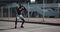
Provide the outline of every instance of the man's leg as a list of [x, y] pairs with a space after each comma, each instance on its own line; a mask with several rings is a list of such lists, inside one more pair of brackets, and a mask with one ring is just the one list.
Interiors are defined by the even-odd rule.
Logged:
[[24, 28], [24, 25], [23, 27], [25, 20], [24, 19], [20, 19], [23, 20], [21, 26], [21, 28]]
[[15, 23], [15, 28], [17, 28], [17, 17]]
[[21, 15], [20, 14], [20, 18], [22, 21], [21, 28], [25, 28], [23, 26], [25, 21], [23, 16]]
[[19, 15], [17, 15], [15, 23], [15, 28], [17, 28], [17, 22], [19, 19]]

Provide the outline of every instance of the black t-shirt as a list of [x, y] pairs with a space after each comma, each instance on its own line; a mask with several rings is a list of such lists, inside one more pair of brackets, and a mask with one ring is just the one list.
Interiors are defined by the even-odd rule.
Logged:
[[24, 8], [25, 7], [21, 8], [23, 7], [19, 7], [18, 9], [17, 7], [17, 11], [18, 15], [22, 14], [22, 12]]

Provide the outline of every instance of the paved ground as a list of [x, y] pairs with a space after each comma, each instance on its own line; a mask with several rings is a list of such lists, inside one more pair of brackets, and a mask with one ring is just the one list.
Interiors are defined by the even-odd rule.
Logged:
[[18, 22], [18, 23], [17, 27], [18, 25], [17, 29], [13, 29], [14, 27], [15, 22], [14, 24], [14, 22], [10, 22], [0, 21], [0, 32], [60, 32], [60, 26], [56, 26], [50, 25], [39, 24], [27, 23], [24, 24], [24, 28], [20, 28], [20, 24], [22, 23]]

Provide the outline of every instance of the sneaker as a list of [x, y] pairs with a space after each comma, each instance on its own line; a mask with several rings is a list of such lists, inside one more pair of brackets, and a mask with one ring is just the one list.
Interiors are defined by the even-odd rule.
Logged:
[[21, 26], [21, 28], [24, 28], [24, 26]]

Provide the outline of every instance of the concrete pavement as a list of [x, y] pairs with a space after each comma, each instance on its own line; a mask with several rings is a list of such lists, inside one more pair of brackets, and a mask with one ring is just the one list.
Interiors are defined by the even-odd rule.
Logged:
[[19, 22], [18, 21], [17, 29], [14, 29], [14, 26], [15, 22], [10, 22], [0, 21], [0, 32], [60, 32], [60, 26], [47, 25], [43, 24], [39, 24], [27, 23], [24, 24], [24, 28], [20, 28], [21, 23]]

